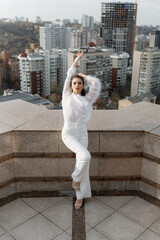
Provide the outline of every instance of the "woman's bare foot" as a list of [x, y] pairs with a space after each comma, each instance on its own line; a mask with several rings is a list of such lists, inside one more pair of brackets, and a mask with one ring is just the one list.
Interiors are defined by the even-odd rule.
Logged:
[[72, 186], [76, 191], [80, 191], [80, 182], [78, 182], [72, 181]]
[[77, 199], [74, 205], [75, 207], [75, 209], [79, 209], [82, 205], [83, 203], [83, 199]]

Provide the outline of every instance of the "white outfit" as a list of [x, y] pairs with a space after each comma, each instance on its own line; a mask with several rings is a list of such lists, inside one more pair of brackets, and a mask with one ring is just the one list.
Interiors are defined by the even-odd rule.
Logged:
[[80, 183], [80, 191], [76, 191], [76, 195], [77, 199], [88, 198], [86, 197], [91, 197], [91, 192], [89, 174], [89, 168], [91, 156], [87, 149], [88, 145], [88, 134], [86, 126], [87, 121], [89, 120], [92, 109], [92, 105], [96, 100], [99, 95], [101, 86], [99, 79], [94, 77], [88, 76], [85, 79], [89, 87], [88, 93], [84, 96], [74, 94], [71, 89], [70, 84], [71, 78], [76, 72], [76, 68], [72, 67], [68, 71], [63, 90], [62, 101], [64, 120], [64, 126], [62, 130], [62, 139], [66, 146], [72, 151], [76, 153], [76, 165], [74, 170], [71, 176], [72, 176], [73, 180]]

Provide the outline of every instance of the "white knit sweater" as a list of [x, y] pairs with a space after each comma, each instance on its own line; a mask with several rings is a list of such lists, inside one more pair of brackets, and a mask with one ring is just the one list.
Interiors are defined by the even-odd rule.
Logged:
[[88, 93], [84, 96], [79, 95], [81, 94], [74, 94], [70, 86], [71, 77], [76, 73], [76, 68], [72, 66], [68, 69], [68, 70], [66, 79], [64, 85], [62, 97], [62, 103], [63, 111], [64, 121], [70, 121], [75, 123], [78, 122], [88, 122], [92, 109], [92, 105], [96, 100], [100, 94], [101, 84], [99, 79], [88, 75], [85, 79], [89, 88], [89, 89]]

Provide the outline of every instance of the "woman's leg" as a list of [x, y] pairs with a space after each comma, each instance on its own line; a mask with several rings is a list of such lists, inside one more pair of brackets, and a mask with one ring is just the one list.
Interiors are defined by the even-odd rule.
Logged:
[[[89, 160], [87, 164], [86, 164], [84, 176], [83, 180], [80, 183], [80, 191], [76, 191], [76, 195], [77, 199], [81, 199], [90, 197], [92, 196], [91, 191], [90, 181], [89, 174], [90, 162]], [[85, 138], [80, 138], [79, 141], [87, 150], [88, 144], [88, 133], [86, 137], [85, 135]], [[78, 159], [75, 160], [78, 161]]]
[[66, 146], [71, 150], [76, 153], [76, 164], [75, 169], [72, 174], [72, 177], [75, 182], [80, 182], [80, 191], [76, 191], [77, 199], [81, 199], [87, 197], [91, 197], [91, 192], [89, 174], [89, 169], [90, 161], [91, 157], [89, 151], [87, 150], [88, 142], [88, 135], [86, 131], [83, 132], [83, 129], [81, 129], [80, 135], [78, 139], [72, 134], [68, 131], [63, 131], [62, 134], [62, 139]]

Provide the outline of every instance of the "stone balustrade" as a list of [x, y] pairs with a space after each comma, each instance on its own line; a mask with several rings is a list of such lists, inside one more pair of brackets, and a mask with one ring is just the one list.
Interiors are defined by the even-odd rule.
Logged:
[[[160, 106], [145, 102], [141, 102], [120, 110], [94, 110], [90, 120], [87, 125], [89, 133], [89, 149], [92, 157], [90, 167], [90, 176], [93, 196], [97, 194], [102, 195], [106, 191], [113, 194], [114, 191], [119, 194], [132, 194], [143, 193], [160, 201]], [[47, 194], [60, 194], [66, 191], [72, 191], [70, 177], [75, 165], [75, 156], [71, 151], [66, 148], [61, 139], [61, 130], [63, 126], [63, 116], [61, 110], [48, 110], [20, 100], [11, 101], [0, 103], [0, 203], [2, 204], [4, 200], [28, 194], [32, 195], [40, 193], [44, 195]]]

